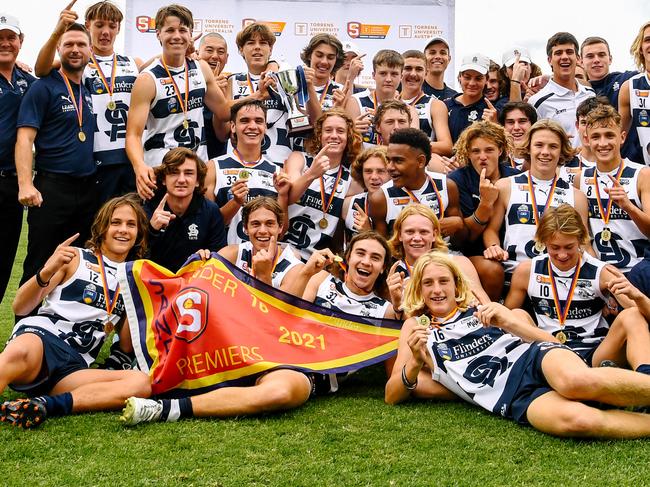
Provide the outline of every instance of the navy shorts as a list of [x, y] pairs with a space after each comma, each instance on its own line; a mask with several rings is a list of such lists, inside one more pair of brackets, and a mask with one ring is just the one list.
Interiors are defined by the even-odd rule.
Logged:
[[71, 347], [64, 341], [52, 333], [41, 328], [25, 325], [21, 325], [14, 333], [12, 339], [23, 334], [30, 333], [37, 335], [41, 339], [43, 346], [43, 359], [41, 369], [35, 381], [29, 384], [10, 384], [10, 387], [16, 391], [25, 393], [30, 397], [48, 394], [58, 382], [74, 372], [87, 369], [87, 364], [80, 354]]
[[553, 390], [549, 385], [543, 374], [542, 367], [542, 361], [548, 352], [555, 349], [560, 348], [572, 351], [569, 347], [558, 343], [548, 342], [534, 342], [530, 347], [522, 361], [520, 363], [523, 370], [520, 381], [510, 403], [510, 415], [517, 423], [525, 425], [529, 423], [527, 419], [527, 409], [534, 400], [544, 394]]

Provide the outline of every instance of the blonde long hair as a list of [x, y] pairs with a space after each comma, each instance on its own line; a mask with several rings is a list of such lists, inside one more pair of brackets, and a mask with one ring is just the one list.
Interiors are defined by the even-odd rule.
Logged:
[[400, 212], [393, 225], [393, 234], [388, 243], [391, 249], [393, 257], [397, 259], [405, 259], [404, 247], [399, 238], [401, 232], [401, 228], [407, 218], [414, 215], [420, 215], [425, 217], [431, 221], [434, 231], [436, 235], [432, 243], [432, 250], [447, 252], [448, 248], [442, 237], [439, 220], [433, 210], [424, 204], [417, 203], [408, 205]]

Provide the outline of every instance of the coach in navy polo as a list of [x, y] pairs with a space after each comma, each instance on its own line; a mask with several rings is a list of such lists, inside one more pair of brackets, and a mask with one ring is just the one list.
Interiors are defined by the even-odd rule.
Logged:
[[463, 57], [459, 72], [458, 79], [462, 92], [445, 101], [449, 114], [449, 125], [452, 141], [455, 143], [463, 130], [472, 123], [483, 118], [483, 113], [488, 107], [484, 98], [484, 89], [486, 85], [490, 61], [488, 57], [478, 53]]
[[0, 226], [4, 235], [0, 239], [0, 303], [2, 300], [10, 277], [22, 226], [22, 207], [18, 201], [18, 185], [17, 181], [14, 154], [16, 139], [16, 123], [21, 100], [29, 87], [35, 80], [33, 76], [23, 71], [16, 66], [16, 60], [24, 38], [17, 18], [0, 12], [0, 14], [0, 91]]
[[[24, 264], [22, 282], [28, 281], [46, 261], [60, 242], [79, 232], [79, 237], [74, 245], [82, 247], [88, 235], [96, 208], [95, 165], [93, 155], [93, 137], [95, 126], [90, 95], [81, 84], [82, 73], [90, 57], [90, 38], [86, 29], [81, 24], [72, 24], [60, 39], [58, 47], [61, 68], [36, 81], [24, 97], [20, 109], [17, 126], [16, 163], [19, 188], [19, 202], [29, 207], [28, 220], [29, 227], [27, 255]], [[32, 145], [35, 145], [35, 163], [36, 175], [32, 182]]]

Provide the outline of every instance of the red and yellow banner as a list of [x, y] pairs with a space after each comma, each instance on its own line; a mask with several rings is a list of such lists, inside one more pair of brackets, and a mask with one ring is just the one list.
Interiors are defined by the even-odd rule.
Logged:
[[142, 260], [128, 263], [118, 272], [139, 367], [151, 376], [153, 393], [157, 395], [174, 391], [174, 395], [192, 395], [225, 386], [241, 384], [241, 379], [281, 367], [309, 372], [332, 373], [352, 371], [384, 360], [393, 354], [397, 347], [400, 323], [354, 316], [319, 307], [267, 286], [213, 254], [209, 261], [192, 260], [175, 274], [150, 261]]

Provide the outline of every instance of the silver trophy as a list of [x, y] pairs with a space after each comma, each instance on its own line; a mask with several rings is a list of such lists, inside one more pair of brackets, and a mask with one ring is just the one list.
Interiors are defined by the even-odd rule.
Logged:
[[311, 130], [312, 126], [310, 125], [309, 118], [298, 100], [299, 96], [305, 97], [307, 94], [306, 84], [303, 72], [290, 67], [275, 73], [278, 84], [278, 90], [288, 109], [288, 120], [287, 124], [291, 135]]

